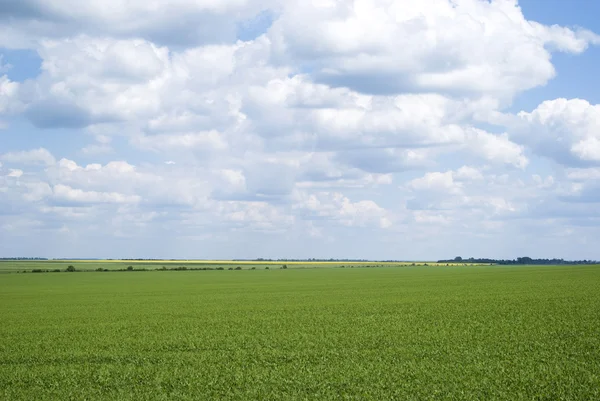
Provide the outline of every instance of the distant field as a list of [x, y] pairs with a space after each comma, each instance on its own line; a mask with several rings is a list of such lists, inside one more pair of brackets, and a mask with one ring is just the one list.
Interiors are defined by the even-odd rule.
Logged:
[[[268, 266], [271, 270], [274, 266], [279, 267], [286, 265], [291, 268], [360, 267], [385, 267], [418, 265], [439, 266], [446, 266], [446, 263], [440, 264], [433, 262], [331, 262], [326, 262], [263, 261], [201, 260], [153, 260], [149, 261], [119, 260], [49, 260], [47, 261], [0, 261], [0, 272], [17, 272], [30, 271], [34, 269], [52, 270], [56, 269], [64, 270], [70, 265], [81, 271], [93, 271], [99, 268], [111, 270], [125, 269], [129, 266], [138, 269], [156, 270], [164, 267], [171, 268], [181, 266], [192, 268], [205, 267], [210, 267], [214, 268], [222, 266], [226, 268], [239, 266], [245, 269], [263, 269]], [[463, 263], [449, 265], [463, 266]]]
[[0, 278], [0, 400], [330, 400], [599, 400], [600, 392], [600, 266], [458, 267], [354, 268], [164, 272], [3, 274]]

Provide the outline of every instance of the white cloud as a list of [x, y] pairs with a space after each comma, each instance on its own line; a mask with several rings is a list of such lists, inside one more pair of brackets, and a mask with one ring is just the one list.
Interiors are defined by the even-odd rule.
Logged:
[[91, 33], [99, 36], [128, 37], [144, 37], [163, 44], [180, 45], [218, 42], [235, 39], [236, 22], [252, 17], [264, 7], [264, 3], [245, 0], [182, 0], [149, 2], [136, 0], [132, 1], [126, 0], [93, 0], [82, 2], [67, 0], [59, 0], [48, 3], [42, 0], [5, 0], [3, 6], [5, 14], [13, 16], [11, 24], [6, 24], [0, 32], [0, 37], [4, 37], [4, 41], [0, 41], [0, 45], [15, 45], [8, 40], [21, 39], [17, 42], [26, 46], [41, 36], [57, 38], [71, 37], [81, 33]]
[[574, 144], [571, 148], [571, 152], [577, 156], [581, 159], [585, 161], [589, 161], [600, 162], [600, 138], [593, 137], [589, 137], [578, 142]]
[[[479, 94], [484, 93], [506, 98], [524, 90], [544, 84], [555, 75], [548, 48], [575, 53], [583, 51], [590, 42], [597, 43], [598, 37], [587, 31], [574, 31], [558, 26], [550, 27], [527, 21], [514, 0], [488, 2], [477, 0], [454, 2], [446, 0], [431, 0], [415, 2], [410, 0], [357, 0], [348, 2], [289, 1], [280, 19], [276, 21], [269, 34], [276, 46], [278, 56], [283, 60], [305, 65], [311, 69], [316, 79], [335, 85], [347, 86], [367, 93], [397, 93], [405, 91], [434, 91], [452, 93]], [[312, 21], [308, 27], [305, 21]]]
[[[274, 252], [320, 252], [369, 249], [373, 258], [402, 251], [432, 258], [431, 250], [454, 253], [455, 243], [484, 245], [477, 239], [501, 238], [520, 247], [519, 229], [532, 234], [541, 222], [553, 219], [576, 234], [586, 218], [598, 217], [592, 206], [600, 197], [595, 166], [600, 162], [599, 107], [582, 100], [555, 99], [516, 116], [505, 113], [513, 98], [555, 77], [552, 55], [556, 50], [576, 54], [599, 42], [598, 36], [586, 30], [542, 25], [526, 18], [514, 0], [422, 0], [277, 1], [265, 0], [87, 1], [5, 1], [0, 34], [0, 46], [32, 49], [42, 60], [40, 75], [19, 83], [0, 77], [0, 112], [12, 126], [0, 134], [13, 136], [6, 143], [17, 144], [23, 118], [34, 124], [23, 136], [34, 150], [19, 151], [2, 146], [0, 181], [0, 212], [4, 225], [23, 236], [50, 229], [60, 238], [81, 239], [81, 249], [120, 249], [148, 254], [163, 246], [176, 252], [195, 249], [200, 238], [207, 248], [239, 252], [240, 258], [252, 255], [267, 243]], [[261, 21], [255, 40], [235, 40], [236, 29], [264, 9], [276, 22]], [[86, 240], [93, 235], [104, 235], [101, 244]], [[556, 160], [559, 166], [540, 160], [539, 154]], [[543, 232], [553, 236], [553, 225], [547, 225]], [[124, 241], [109, 243], [115, 235]]]
[[79, 189], [75, 189], [65, 185], [59, 184], [53, 187], [54, 198], [60, 201], [64, 201], [76, 203], [92, 204], [105, 203], [115, 203], [120, 204], [125, 203], [139, 203], [141, 199], [139, 196], [126, 195], [114, 192], [107, 192], [85, 191]]
[[477, 129], [471, 129], [467, 131], [465, 144], [476, 154], [480, 155], [487, 160], [495, 162], [508, 164], [518, 168], [523, 169], [529, 164], [529, 160], [524, 154], [524, 147], [513, 142], [509, 138], [507, 134], [496, 135]]
[[460, 193], [461, 184], [454, 181], [453, 172], [449, 171], [444, 173], [438, 172], [426, 173], [423, 177], [412, 180], [408, 184], [409, 187], [415, 190], [422, 191], [432, 191], [453, 194]]
[[18, 178], [22, 176], [23, 175], [23, 171], [18, 169], [10, 169], [9, 173], [8, 173], [7, 177], [13, 177]]
[[5, 153], [0, 155], [0, 159], [7, 163], [24, 164], [42, 164], [50, 166], [56, 163], [54, 156], [47, 150], [43, 148], [40, 148], [28, 151], [11, 152]]
[[111, 153], [113, 152], [113, 150], [110, 146], [102, 145], [92, 144], [90, 145], [85, 147], [81, 149], [82, 153], [86, 155], [95, 155]]
[[512, 128], [511, 135], [517, 140], [529, 146], [540, 155], [548, 157], [561, 164], [569, 166], [575, 166], [584, 163], [600, 163], [600, 105], [593, 105], [584, 100], [578, 99], [569, 100], [561, 98], [544, 102], [531, 112], [520, 112], [517, 119], [511, 122]]
[[[17, 101], [18, 92], [20, 88], [19, 83], [9, 80], [6, 75], [0, 76], [0, 115], [18, 110], [19, 105]], [[0, 128], [3, 128], [3, 123], [2, 125], [0, 121]]]
[[214, 151], [223, 150], [227, 148], [227, 144], [219, 132], [212, 130], [212, 131], [181, 134], [166, 134], [146, 136], [140, 136], [133, 139], [134, 145], [144, 149], [159, 151], [167, 151], [172, 150], [176, 151], [187, 150], [197, 150], [209, 152]]
[[567, 173], [568, 178], [574, 181], [600, 180], [600, 168], [585, 168], [583, 169], [569, 169]]
[[463, 166], [456, 171], [452, 175], [455, 180], [472, 181], [479, 181], [485, 179], [482, 173], [479, 169], [469, 166]]
[[421, 177], [412, 180], [405, 186], [410, 192], [411, 197], [408, 202], [409, 207], [416, 222], [446, 224], [452, 221], [461, 222], [466, 226], [479, 226], [491, 219], [495, 219], [507, 217], [515, 217], [518, 212], [525, 214], [531, 197], [535, 198], [532, 185], [529, 190], [526, 185], [520, 181], [514, 182], [507, 180], [507, 176], [499, 176], [491, 174], [484, 174], [482, 169], [469, 166], [464, 166], [458, 169], [444, 172], [430, 172]]
[[319, 220], [323, 219], [336, 221], [345, 226], [352, 227], [369, 227], [388, 228], [393, 225], [393, 217], [391, 213], [381, 207], [371, 200], [364, 200], [353, 202], [341, 193], [329, 192], [320, 192], [312, 194], [307, 194], [302, 192], [298, 192], [294, 194], [294, 200], [293, 209], [304, 213], [306, 218]]

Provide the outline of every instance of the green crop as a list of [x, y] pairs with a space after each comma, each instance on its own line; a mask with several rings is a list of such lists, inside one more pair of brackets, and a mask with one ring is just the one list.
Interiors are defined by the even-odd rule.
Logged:
[[600, 400], [600, 270], [599, 266], [494, 267], [425, 267], [330, 269], [264, 269], [233, 271], [176, 271], [0, 274], [0, 400], [316, 400], [339, 399], [374, 400]]

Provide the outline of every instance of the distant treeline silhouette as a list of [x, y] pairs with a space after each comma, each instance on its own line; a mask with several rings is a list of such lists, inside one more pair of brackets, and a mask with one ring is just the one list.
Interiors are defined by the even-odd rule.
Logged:
[[487, 264], [510, 265], [570, 265], [593, 264], [599, 264], [600, 262], [591, 260], [575, 260], [571, 261], [562, 259], [535, 259], [528, 257], [519, 257], [513, 260], [505, 259], [474, 258], [473, 257], [465, 259], [459, 256], [448, 260], [439, 260], [438, 263], [480, 263]]

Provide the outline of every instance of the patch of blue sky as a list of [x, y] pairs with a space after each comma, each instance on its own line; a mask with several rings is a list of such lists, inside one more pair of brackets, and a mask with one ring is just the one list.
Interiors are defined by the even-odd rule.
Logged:
[[[600, 81], [594, 78], [598, 73], [600, 62], [600, 46], [591, 46], [581, 54], [554, 53], [552, 59], [556, 72], [556, 77], [542, 87], [538, 87], [522, 93], [514, 99], [512, 106], [508, 111], [517, 112], [522, 110], [531, 111], [543, 101], [558, 98], [576, 98], [585, 99], [593, 104], [600, 104]], [[581, 27], [600, 35], [600, 1], [594, 0], [521, 0], [519, 4], [526, 18], [546, 25], [557, 25], [570, 27], [574, 29]]]
[[42, 61], [38, 54], [34, 50], [18, 49], [12, 49], [0, 48], [0, 66], [4, 66], [4, 68], [0, 67], [0, 75], [6, 74], [11, 81], [18, 82], [22, 82], [28, 79], [33, 79], [39, 75]]
[[264, 10], [252, 18], [239, 23], [237, 27], [237, 40], [248, 41], [253, 40], [259, 37], [263, 34], [267, 32], [275, 20], [276, 16], [272, 10]]

